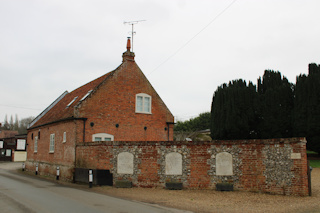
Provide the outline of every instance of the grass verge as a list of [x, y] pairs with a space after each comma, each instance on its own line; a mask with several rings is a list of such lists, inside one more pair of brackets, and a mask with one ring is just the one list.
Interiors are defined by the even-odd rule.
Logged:
[[310, 166], [314, 168], [320, 168], [320, 160], [309, 160], [310, 162]]

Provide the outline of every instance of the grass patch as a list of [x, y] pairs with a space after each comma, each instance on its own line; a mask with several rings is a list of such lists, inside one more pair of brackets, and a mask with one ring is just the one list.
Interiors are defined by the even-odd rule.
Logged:
[[310, 162], [310, 166], [314, 168], [320, 168], [320, 160], [309, 160]]
[[316, 152], [307, 150], [307, 154], [319, 154]]

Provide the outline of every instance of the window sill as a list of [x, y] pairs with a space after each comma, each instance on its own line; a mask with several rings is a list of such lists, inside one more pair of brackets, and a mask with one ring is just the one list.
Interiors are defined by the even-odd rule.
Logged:
[[137, 111], [134, 113], [145, 114], [153, 114], [150, 112], [141, 112]]
[[49, 154], [54, 154], [54, 151], [49, 151]]

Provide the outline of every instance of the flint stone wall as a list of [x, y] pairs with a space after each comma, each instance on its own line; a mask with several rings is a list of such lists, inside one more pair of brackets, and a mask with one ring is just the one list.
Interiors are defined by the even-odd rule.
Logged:
[[[215, 189], [217, 183], [226, 183], [233, 184], [234, 190], [249, 191], [278, 194], [308, 196], [307, 166], [306, 143], [305, 138], [287, 138], [285, 139], [255, 140], [221, 141], [201, 142], [90, 142], [77, 144], [76, 152], [78, 167], [82, 166], [93, 169], [106, 169], [113, 172], [114, 182], [120, 180], [127, 180], [132, 182], [133, 186], [142, 187], [165, 187], [166, 183], [183, 183], [183, 188], [198, 189]], [[123, 156], [131, 156], [129, 164], [133, 160], [133, 166], [128, 166], [128, 164], [118, 165], [118, 155]]]

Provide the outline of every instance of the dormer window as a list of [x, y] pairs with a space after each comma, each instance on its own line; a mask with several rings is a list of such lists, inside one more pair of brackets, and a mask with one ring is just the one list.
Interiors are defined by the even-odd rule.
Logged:
[[79, 97], [77, 95], [67, 106], [67, 107], [71, 106], [74, 101]]
[[151, 114], [151, 96], [147, 94], [144, 93], [140, 93], [136, 95], [136, 113], [142, 113]]
[[79, 101], [83, 101], [86, 97], [88, 97], [93, 90], [92, 90], [88, 91], [88, 93]]

